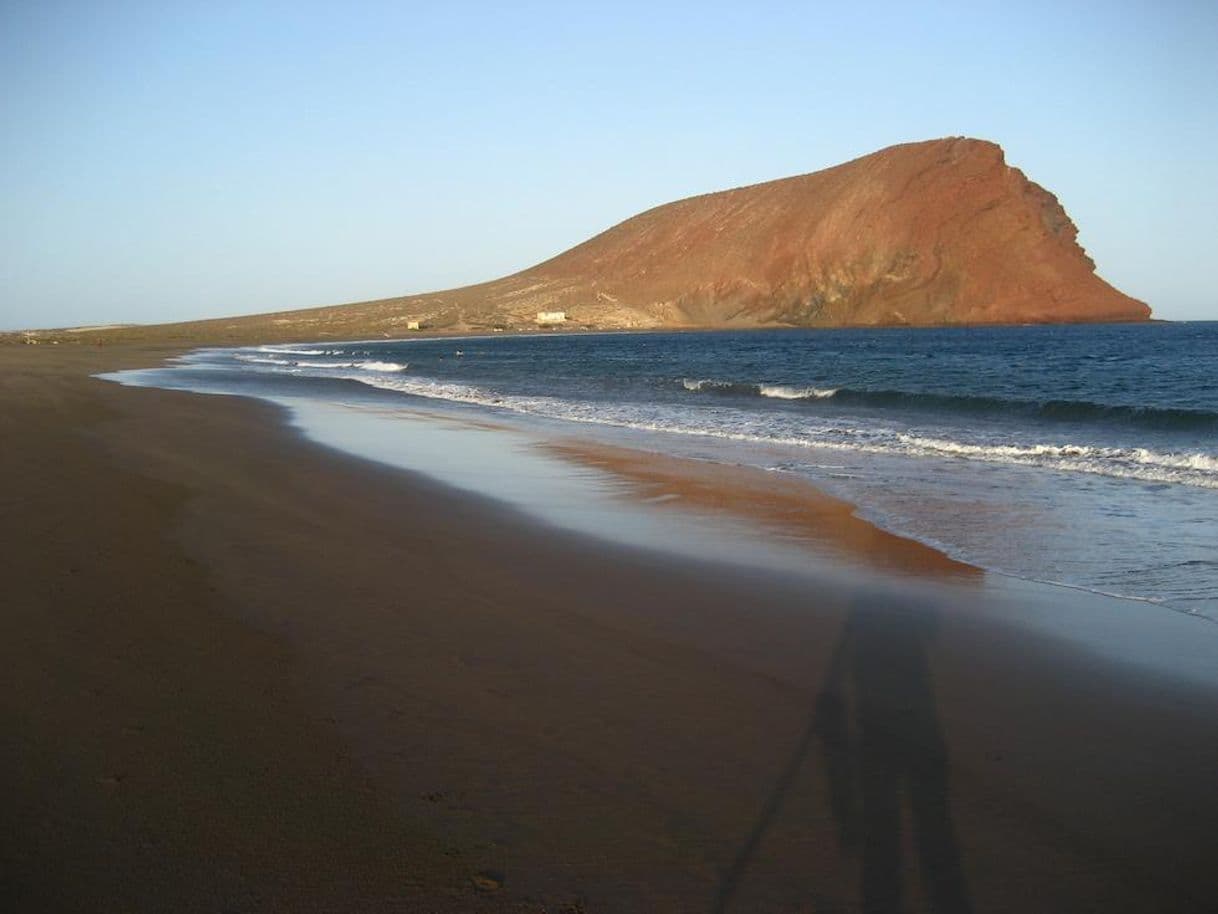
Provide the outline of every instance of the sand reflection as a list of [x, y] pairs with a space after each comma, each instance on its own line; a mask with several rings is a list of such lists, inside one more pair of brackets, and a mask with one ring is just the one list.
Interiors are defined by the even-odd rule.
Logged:
[[932, 578], [974, 581], [985, 575], [981, 569], [952, 559], [931, 546], [888, 532], [855, 515], [855, 506], [825, 493], [797, 477], [746, 467], [680, 458], [622, 448], [576, 442], [543, 444], [542, 450], [579, 464], [605, 471], [629, 483], [627, 495], [645, 503], [747, 521], [781, 541], [855, 566]]

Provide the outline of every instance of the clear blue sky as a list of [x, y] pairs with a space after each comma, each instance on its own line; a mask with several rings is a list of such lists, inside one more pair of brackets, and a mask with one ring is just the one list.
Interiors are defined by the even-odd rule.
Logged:
[[1002, 143], [1011, 162], [1060, 196], [1103, 276], [1168, 318], [1218, 319], [1218, 4], [1212, 0], [1082, 3], [645, 3], [584, 4], [96, 2], [0, 2], [0, 328], [175, 319], [301, 307], [436, 289], [488, 279], [531, 265], [651, 205], [690, 195], [815, 170], [895, 143], [949, 135], [975, 135]]

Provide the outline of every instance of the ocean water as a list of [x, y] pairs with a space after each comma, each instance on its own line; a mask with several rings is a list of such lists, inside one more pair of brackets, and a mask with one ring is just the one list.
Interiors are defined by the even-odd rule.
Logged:
[[994, 572], [1145, 601], [1149, 612], [1172, 610], [1218, 620], [1218, 322], [1060, 327], [510, 335], [204, 350], [181, 359], [164, 386], [329, 400], [419, 403], [546, 425], [551, 430], [662, 452], [797, 474], [858, 505], [862, 515], [893, 531], [919, 539]]

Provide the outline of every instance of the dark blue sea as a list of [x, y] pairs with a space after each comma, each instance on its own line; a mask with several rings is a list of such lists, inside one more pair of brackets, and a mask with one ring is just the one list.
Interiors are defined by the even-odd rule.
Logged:
[[180, 362], [170, 386], [284, 396], [441, 404], [559, 426], [568, 431], [658, 451], [797, 474], [857, 504], [864, 517], [995, 572], [1121, 596], [1218, 620], [1218, 322], [969, 329], [808, 330], [675, 333], [496, 335], [490, 337], [335, 343], [201, 351]]

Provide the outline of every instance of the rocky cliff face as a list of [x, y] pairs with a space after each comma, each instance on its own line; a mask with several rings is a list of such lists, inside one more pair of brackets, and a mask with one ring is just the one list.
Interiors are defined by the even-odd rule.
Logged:
[[1005, 163], [1001, 147], [979, 139], [951, 138], [896, 146], [820, 172], [686, 199], [643, 212], [550, 260], [503, 279], [450, 291], [310, 310], [105, 333], [109, 336], [166, 339], [272, 340], [402, 336], [418, 321], [425, 329], [472, 330], [534, 326], [539, 312], [565, 311], [569, 324], [595, 328], [784, 325], [809, 326], [1099, 322], [1147, 320], [1151, 309], [1101, 280], [1076, 240], [1077, 229], [1054, 196]]

